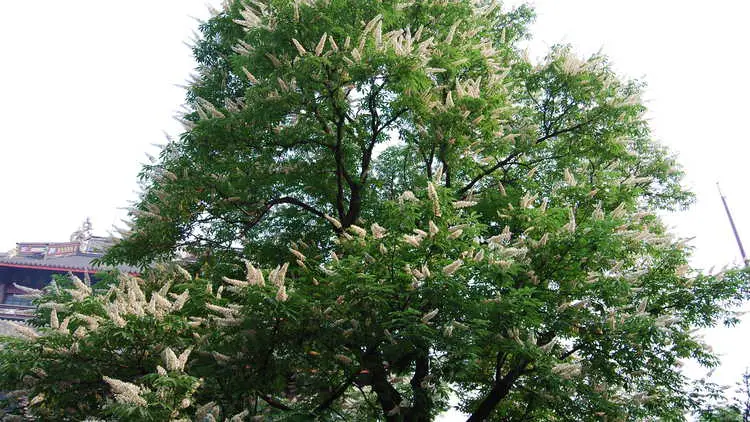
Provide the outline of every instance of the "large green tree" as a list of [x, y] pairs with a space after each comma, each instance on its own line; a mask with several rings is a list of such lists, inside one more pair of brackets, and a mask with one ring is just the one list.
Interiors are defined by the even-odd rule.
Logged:
[[194, 49], [200, 68], [187, 96], [192, 111], [184, 117], [186, 129], [141, 176], [144, 192], [132, 215], [132, 227], [106, 260], [147, 266], [186, 250], [198, 258], [189, 270], [150, 268], [141, 279], [125, 276], [92, 288], [75, 279], [71, 288], [39, 292], [36, 330], [0, 349], [0, 386], [31, 396], [31, 412], [57, 418], [113, 415], [123, 420], [228, 418], [423, 421], [434, 419], [454, 396], [470, 420], [681, 420], [705, 392], [693, 390], [679, 370], [683, 358], [715, 366], [717, 360], [690, 330], [735, 320], [729, 309], [747, 295], [747, 277], [742, 271], [707, 276], [687, 266], [688, 246], [669, 235], [654, 212], [688, 205], [691, 195], [680, 187], [681, 172], [668, 153], [651, 139], [639, 98], [642, 84], [618, 79], [602, 55], [580, 60], [568, 47], [554, 47], [544, 61], [532, 64], [518, 48], [533, 13], [527, 8], [504, 11], [495, 4], [464, 0], [380, 1], [328, 0], [233, 2], [201, 27], [203, 36]]

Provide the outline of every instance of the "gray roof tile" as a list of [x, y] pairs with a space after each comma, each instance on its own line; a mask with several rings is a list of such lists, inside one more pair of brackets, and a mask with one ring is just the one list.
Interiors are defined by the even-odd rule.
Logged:
[[[19, 256], [11, 257], [0, 257], [0, 266], [22, 266], [48, 268], [52, 270], [80, 272], [81, 271], [104, 271], [113, 269], [114, 267], [93, 265], [92, 261], [97, 258], [101, 257], [101, 255], [91, 255], [77, 255], [58, 257], [50, 257], [46, 259]], [[136, 273], [139, 272], [138, 268], [124, 265], [120, 265], [115, 267], [122, 272]]]

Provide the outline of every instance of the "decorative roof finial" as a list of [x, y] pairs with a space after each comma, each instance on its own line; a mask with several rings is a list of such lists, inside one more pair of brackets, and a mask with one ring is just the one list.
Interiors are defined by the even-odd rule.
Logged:
[[70, 237], [71, 242], [80, 242], [79, 250], [82, 254], [88, 251], [89, 243], [93, 235], [92, 232], [92, 224], [89, 217], [86, 217], [80, 228], [73, 232]]

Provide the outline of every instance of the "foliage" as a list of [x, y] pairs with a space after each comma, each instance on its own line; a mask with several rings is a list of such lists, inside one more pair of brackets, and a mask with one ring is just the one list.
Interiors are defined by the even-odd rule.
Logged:
[[746, 422], [750, 421], [750, 370], [747, 370], [743, 373], [741, 382], [737, 382], [738, 386], [736, 392], [738, 395], [730, 402], [724, 399], [723, 402], [717, 405], [711, 405], [702, 410], [698, 414], [698, 420], [702, 422]]
[[733, 406], [727, 406], [725, 407], [710, 408], [700, 413], [698, 421], [702, 422], [742, 422], [743, 420], [739, 410]]
[[434, 419], [455, 395], [470, 420], [679, 420], [702, 403], [678, 369], [688, 357], [712, 367], [717, 359], [691, 330], [736, 320], [730, 309], [748, 296], [747, 274], [740, 270], [711, 275], [690, 269], [686, 242], [671, 237], [654, 212], [688, 205], [692, 196], [680, 187], [681, 172], [666, 151], [651, 140], [638, 97], [643, 85], [618, 79], [602, 55], [581, 61], [566, 47], [554, 47], [543, 63], [531, 64], [517, 47], [533, 14], [525, 7], [510, 11], [462, 0], [427, 0], [407, 3], [342, 0], [234, 2], [201, 27], [205, 37], [194, 47], [200, 71], [187, 97], [194, 111], [185, 117], [187, 131], [142, 172], [143, 196], [132, 212], [133, 227], [105, 260], [148, 265], [186, 250], [197, 258], [189, 273], [177, 267], [147, 269], [142, 279], [125, 275], [100, 292], [79, 281], [69, 289], [51, 290], [39, 299], [38, 331], [8, 342], [0, 354], [0, 386], [28, 393], [32, 412], [51, 418], [116, 417], [123, 420], [225, 418], [423, 421]]

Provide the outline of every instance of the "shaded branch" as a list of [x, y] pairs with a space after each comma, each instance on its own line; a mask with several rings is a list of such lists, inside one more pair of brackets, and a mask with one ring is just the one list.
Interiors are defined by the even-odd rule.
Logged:
[[298, 199], [291, 197], [282, 197], [270, 201], [265, 204], [269, 207], [272, 207], [276, 205], [283, 204], [289, 204], [294, 205], [303, 209], [319, 217], [324, 218], [325, 214], [322, 212]]
[[565, 360], [576, 352], [580, 350], [582, 347], [581, 345], [577, 345], [560, 355], [559, 359], [561, 360]]
[[247, 230], [251, 229], [257, 225], [274, 206], [282, 204], [288, 204], [296, 206], [312, 214], [321, 218], [324, 218], [325, 214], [322, 212], [300, 200], [289, 196], [282, 197], [273, 199], [267, 202], [258, 210], [252, 213], [244, 211], [246, 215], [247, 215], [253, 218], [245, 224]]
[[[466, 185], [457, 191], [461, 195], [466, 193], [485, 177], [491, 174], [510, 163], [516, 158], [521, 155], [524, 151], [516, 151], [494, 165], [484, 170]], [[567, 128], [552, 132], [541, 137], [534, 141], [534, 145], [537, 145], [557, 136], [577, 130], [596, 119], [591, 119]]]
[[413, 393], [413, 404], [411, 409], [409, 409], [410, 421], [429, 421], [429, 411], [432, 407], [432, 401], [430, 396], [423, 385], [429, 373], [429, 357], [426, 352], [415, 358], [415, 371], [410, 383]]
[[390, 414], [394, 410], [398, 411], [398, 407], [402, 400], [401, 394], [394, 388], [388, 380], [386, 371], [382, 365], [382, 360], [378, 353], [374, 352], [370, 352], [363, 356], [363, 364], [369, 371], [371, 375], [371, 381], [370, 385], [377, 396], [386, 421], [397, 421], [401, 420], [400, 415], [396, 413]]
[[313, 413], [318, 413], [329, 408], [332, 404], [346, 392], [356, 378], [360, 371], [356, 371], [349, 376], [346, 380], [329, 395], [329, 397], [316, 407]]
[[484, 399], [480, 403], [476, 410], [467, 420], [467, 422], [478, 422], [487, 420], [499, 403], [507, 396], [516, 380], [525, 372], [526, 367], [530, 361], [524, 358], [519, 358], [505, 376], [500, 377], [501, 371], [501, 367], [497, 366], [503, 364], [505, 360], [505, 354], [499, 351], [496, 363], [496, 378], [490, 391]]
[[359, 385], [355, 383], [356, 388], [359, 390], [363, 397], [363, 399], [374, 412], [376, 413], [380, 410], [368, 399], [367, 395], [363, 389]]
[[268, 395], [262, 394], [257, 395], [262, 399], [269, 405], [272, 407], [282, 410], [287, 411], [293, 410], [292, 408], [282, 403], [278, 400]]

